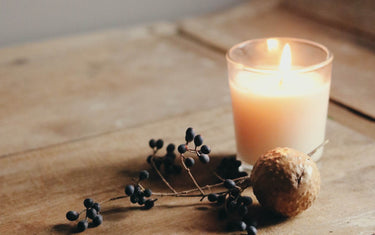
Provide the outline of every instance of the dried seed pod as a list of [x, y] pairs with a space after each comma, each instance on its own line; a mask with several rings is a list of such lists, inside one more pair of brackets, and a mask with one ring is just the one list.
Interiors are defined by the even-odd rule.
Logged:
[[296, 215], [310, 207], [318, 195], [320, 188], [320, 176], [319, 171], [314, 161], [306, 154], [290, 148], [276, 148], [262, 155], [255, 164], [251, 174], [251, 181], [253, 185], [253, 191], [261, 205], [274, 211], [284, 216], [290, 217]]

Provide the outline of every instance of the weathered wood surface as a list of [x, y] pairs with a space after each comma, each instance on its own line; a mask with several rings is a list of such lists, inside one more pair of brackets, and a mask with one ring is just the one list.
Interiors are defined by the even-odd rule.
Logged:
[[[0, 102], [2, 110], [0, 118], [0, 199], [2, 206], [0, 214], [0, 234], [68, 233], [74, 231], [64, 217], [67, 210], [82, 208], [82, 199], [92, 195], [97, 201], [123, 193], [122, 187], [137, 175], [138, 170], [148, 167], [144, 162], [149, 152], [147, 142], [150, 137], [161, 137], [177, 143], [182, 142], [184, 129], [188, 126], [193, 126], [202, 133], [214, 150], [214, 160], [235, 152], [233, 131], [223, 46], [220, 51], [211, 49], [221, 44], [208, 38], [205, 46], [187, 36], [185, 25], [182, 36], [174, 24], [156, 24], [149, 27], [102, 32], [9, 48], [0, 49]], [[296, 218], [285, 221], [276, 221], [261, 217], [262, 221], [270, 225], [261, 227], [261, 232], [277, 234], [303, 234], [330, 233], [345, 234], [370, 233], [375, 231], [373, 199], [374, 195], [374, 145], [373, 141], [330, 120], [328, 124], [328, 137], [331, 141], [319, 166], [322, 174], [322, 191], [318, 200], [312, 208]], [[162, 198], [151, 212], [134, 209], [127, 200], [113, 202], [104, 208], [104, 224], [100, 228], [90, 229], [88, 233], [133, 234], [139, 233], [182, 234], [221, 233], [226, 225], [216, 219], [216, 211], [205, 203], [200, 203], [195, 199], [172, 199]], [[332, 102], [328, 113], [331, 118], [374, 138], [375, 134], [374, 122], [355, 114]], [[233, 18], [236, 10], [239, 16], [263, 14], [266, 21], [270, 21], [269, 10], [276, 1], [265, 1], [261, 3], [255, 1], [256, 8], [237, 8], [228, 12], [233, 16], [224, 14], [217, 20], [230, 27], [239, 19]], [[202, 36], [221, 33], [223, 25], [216, 23], [201, 32]], [[172, 181], [180, 189], [192, 186], [184, 175]], [[282, 9], [277, 9], [275, 19], [284, 14], [287, 21], [301, 19]], [[362, 99], [363, 87], [348, 83], [348, 87], [356, 90], [359, 96], [352, 96], [353, 100]], [[353, 50], [352, 44], [343, 44], [349, 52], [361, 50], [354, 55], [361, 56], [367, 50], [358, 46]], [[168, 191], [154, 176], [151, 183], [157, 191]], [[353, 58], [354, 69], [366, 68], [371, 61], [356, 62]], [[218, 34], [220, 41], [237, 34]], [[209, 182], [204, 175], [199, 178], [200, 182]], [[244, 24], [240, 24], [234, 31], [238, 33]], [[259, 22], [254, 27], [265, 26]], [[213, 107], [221, 107], [204, 112]], [[199, 166], [196, 171], [203, 172]]]
[[[150, 151], [147, 145], [148, 139], [162, 137], [167, 142], [180, 143], [184, 141], [184, 131], [187, 126], [195, 126], [196, 130], [204, 135], [207, 144], [211, 145], [213, 150], [212, 155], [214, 160], [221, 156], [235, 153], [233, 126], [230, 106], [187, 115], [181, 115], [161, 121], [99, 136], [94, 138], [68, 143], [0, 158], [0, 199], [2, 206], [0, 221], [0, 234], [26, 234], [66, 233], [74, 231], [74, 224], [64, 219], [66, 211], [72, 209], [81, 210], [84, 197], [92, 197], [96, 200], [100, 201], [123, 193], [123, 186], [137, 176], [138, 170], [149, 168], [144, 161]], [[327, 137], [332, 141], [327, 146], [323, 157], [318, 164], [321, 172], [322, 182], [321, 192], [315, 204], [309, 209], [295, 218], [284, 221], [269, 218], [258, 208], [254, 208], [264, 225], [259, 228], [261, 234], [370, 234], [375, 231], [375, 209], [373, 205], [375, 182], [375, 145], [373, 141], [332, 121], [328, 121]], [[225, 227], [224, 222], [217, 220], [217, 209], [204, 202], [200, 203], [198, 199], [174, 198], [161, 198], [151, 211], [143, 211], [130, 204], [128, 200], [115, 201], [103, 206], [104, 224], [97, 228], [88, 229], [87, 234], [203, 234], [221, 233]], [[185, 176], [180, 176], [170, 182], [179, 189], [192, 187], [191, 183]], [[168, 191], [153, 174], [151, 184], [155, 191]], [[198, 163], [194, 173], [205, 174]], [[198, 176], [198, 181], [202, 182], [202, 178]], [[247, 190], [247, 194], [251, 195], [251, 190]]]
[[282, 36], [289, 37], [297, 37], [309, 39], [326, 45], [333, 53], [335, 57], [334, 61], [333, 78], [331, 93], [331, 99], [375, 119], [375, 93], [373, 89], [375, 86], [375, 43], [367, 42], [366, 46], [365, 44], [353, 35], [325, 25], [303, 16], [278, 5], [278, 1], [255, 1], [218, 13], [190, 19], [181, 22], [182, 32], [213, 47], [217, 48], [221, 51], [225, 51], [238, 42], [255, 38]]
[[[174, 24], [160, 24], [132, 29], [107, 31], [9, 48], [0, 49], [0, 106], [2, 111], [0, 115], [0, 155], [4, 155], [82, 138], [143, 123], [181, 113], [210, 108], [231, 103], [226, 75], [226, 66], [223, 52], [217, 52], [204, 45], [200, 45], [193, 41], [178, 34]], [[336, 120], [375, 139], [375, 124], [342, 109], [333, 107], [330, 111], [330, 116]]]
[[284, 3], [290, 8], [296, 11], [300, 11], [324, 21], [351, 31], [354, 33], [360, 34], [360, 33], [373, 39], [375, 38], [375, 1], [371, 0], [358, 0], [354, 1], [350, 0], [332, 0], [328, 1], [324, 0], [283, 0]]
[[147, 27], [107, 31], [9, 48], [0, 49], [0, 155], [22, 151], [90, 136], [150, 121], [185, 112], [215, 107], [223, 103], [229, 103], [230, 98], [227, 85], [225, 59], [221, 54], [176, 35], [175, 24], [160, 23]]
[[375, 140], [375, 122], [356, 113], [349, 109], [345, 108], [345, 106], [339, 105], [333, 102], [330, 102], [329, 105], [328, 114], [328, 118], [329, 118], [358, 132], [362, 134]]

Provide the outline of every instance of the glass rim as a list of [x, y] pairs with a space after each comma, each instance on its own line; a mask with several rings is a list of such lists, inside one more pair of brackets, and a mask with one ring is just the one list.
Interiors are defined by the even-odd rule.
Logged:
[[292, 41], [301, 43], [316, 47], [320, 49], [325, 52], [326, 58], [322, 61], [318, 63], [314, 64], [298, 69], [292, 70], [292, 72], [296, 72], [301, 73], [310, 72], [321, 68], [327, 65], [332, 62], [334, 56], [330, 50], [325, 46], [319, 43], [309, 40], [300, 38], [288, 37], [271, 37], [269, 38], [260, 38], [247, 40], [236, 44], [227, 51], [226, 56], [227, 61], [239, 67], [242, 67], [243, 70], [246, 70], [259, 73], [277, 73], [277, 70], [261, 69], [256, 68], [249, 66], [247, 66], [240, 62], [235, 60], [236, 59], [231, 58], [230, 54], [236, 49], [246, 44], [252, 43], [254, 42], [265, 41], [269, 39], [279, 39]]

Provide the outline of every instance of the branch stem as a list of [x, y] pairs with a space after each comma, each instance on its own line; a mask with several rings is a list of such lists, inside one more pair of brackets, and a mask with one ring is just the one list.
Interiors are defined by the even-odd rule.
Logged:
[[197, 188], [200, 192], [202, 196], [205, 194], [203, 190], [201, 188], [192, 174], [189, 168], [186, 166], [184, 161], [185, 157], [181, 154], [181, 162], [184, 168], [187, 172], [189, 176]]
[[177, 192], [168, 182], [157, 168], [154, 161], [154, 155], [151, 159], [151, 161], [150, 161], [153, 168], [157, 173], [167, 187], [175, 194], [177, 194]]
[[321, 148], [330, 142], [329, 141], [327, 138], [325, 141], [320, 144], [316, 147], [309, 153], [307, 155], [311, 157], [313, 155]]

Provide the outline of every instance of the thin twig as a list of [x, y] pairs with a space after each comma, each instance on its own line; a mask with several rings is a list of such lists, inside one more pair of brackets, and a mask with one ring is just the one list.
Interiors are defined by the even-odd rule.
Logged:
[[119, 196], [108, 199], [103, 201], [99, 202], [99, 204], [102, 204], [107, 202], [116, 200], [126, 198], [130, 196], [127, 195], [121, 195], [123, 196]]
[[197, 197], [208, 196], [208, 194], [206, 195], [205, 193], [204, 195], [200, 194], [180, 194], [164, 193], [152, 193], [152, 195], [164, 197], [165, 196], [180, 197]]
[[83, 209], [83, 210], [79, 212], [79, 216], [80, 215], [87, 210], [85, 209], [87, 208]]
[[190, 169], [185, 165], [184, 161], [185, 157], [181, 154], [181, 162], [184, 168], [187, 172], [189, 176], [195, 185], [202, 195], [206, 194], [204, 192], [199, 185], [191, 173]]
[[[199, 158], [201, 154], [196, 148], [198, 147], [195, 147], [195, 149], [192, 149], [188, 148], [187, 150], [188, 152], [196, 154], [197, 157]], [[224, 179], [220, 176], [213, 170], [212, 169], [210, 166], [209, 169], [213, 175], [219, 179], [219, 180], [224, 181]]]
[[219, 179], [220, 181], [224, 182], [225, 180], [213, 170], [212, 169], [210, 166], [209, 169], [213, 175]]
[[[203, 187], [201, 187], [202, 190], [207, 189], [209, 189], [217, 187], [223, 186], [224, 182], [222, 182], [215, 184], [211, 185], [207, 185]], [[180, 194], [188, 194], [193, 192], [200, 191], [197, 188], [196, 189], [192, 189], [179, 192], [177, 193]], [[236, 181], [234, 182], [239, 182], [241, 183], [248, 178], [250, 177], [248, 176], [242, 176], [244, 177], [240, 177], [232, 180]]]
[[327, 139], [322, 143], [320, 144], [316, 147], [309, 153], [307, 155], [311, 157], [311, 156], [317, 152], [317, 150], [318, 150], [322, 147], [329, 143], [329, 140]]
[[167, 187], [175, 194], [177, 194], [177, 192], [168, 182], [157, 168], [154, 161], [154, 155], [151, 159], [151, 161], [150, 161], [152, 166], [162, 180]]

